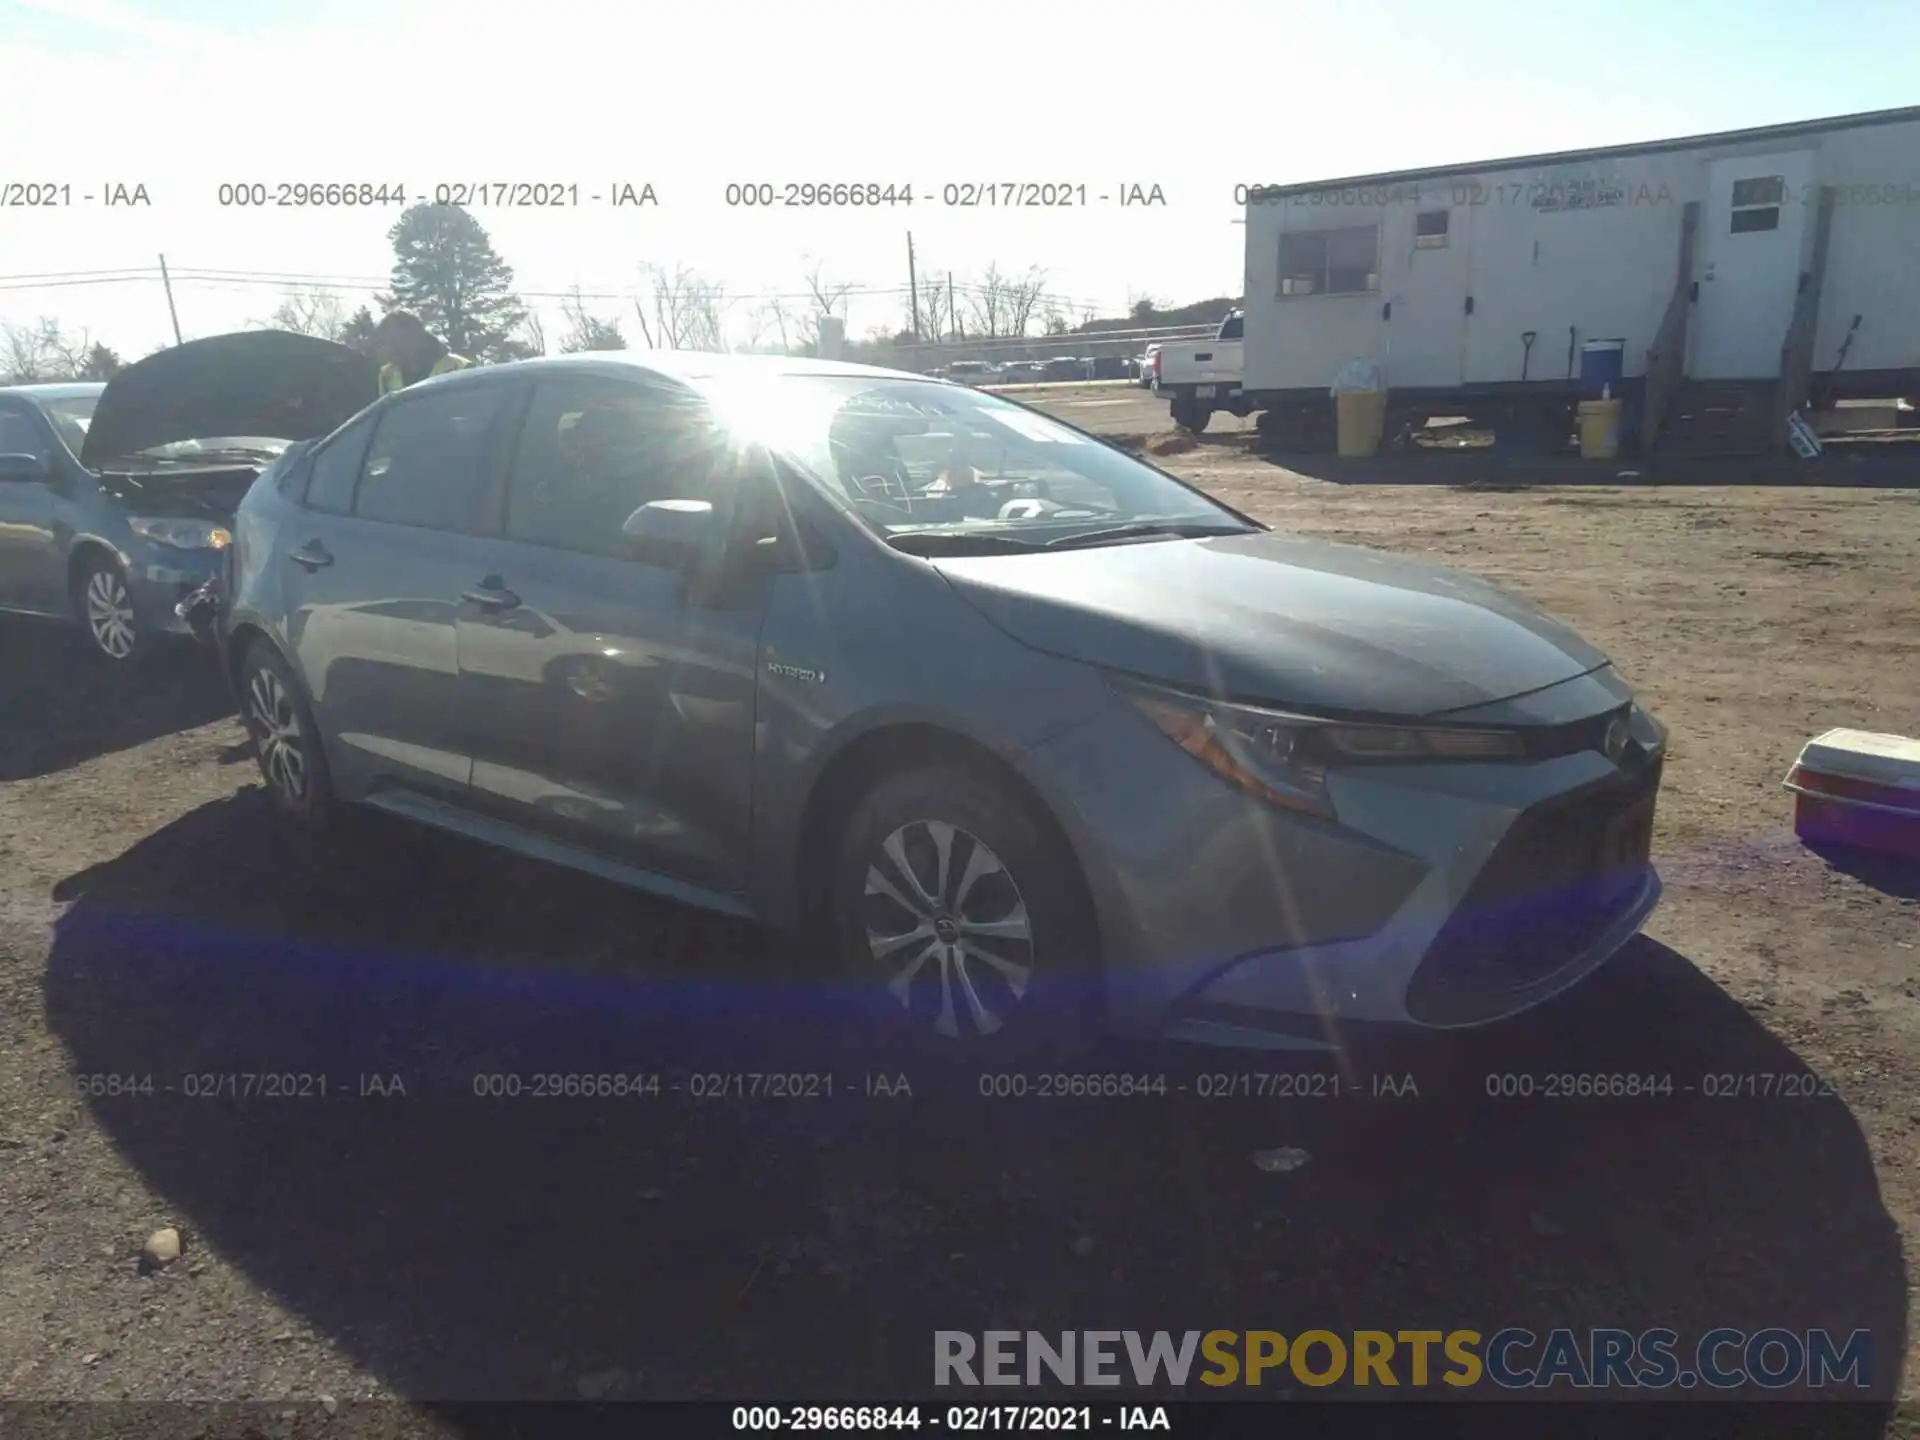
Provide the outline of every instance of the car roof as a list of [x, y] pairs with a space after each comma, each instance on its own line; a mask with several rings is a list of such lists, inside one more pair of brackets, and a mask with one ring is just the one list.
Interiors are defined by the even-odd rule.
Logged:
[[922, 374], [855, 363], [780, 356], [727, 354], [710, 352], [649, 350], [583, 352], [471, 367], [425, 380], [408, 388], [409, 395], [426, 389], [473, 383], [503, 374], [532, 373], [569, 373], [656, 377], [687, 383], [697, 390], [708, 385], [789, 376], [830, 376], [943, 383]]
[[13, 396], [35, 403], [96, 397], [106, 389], [105, 382], [58, 382], [29, 384], [10, 386], [0, 386], [0, 396]]

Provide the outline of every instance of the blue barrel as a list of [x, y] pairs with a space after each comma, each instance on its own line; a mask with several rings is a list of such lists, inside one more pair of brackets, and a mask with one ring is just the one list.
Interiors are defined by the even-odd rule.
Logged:
[[1591, 340], [1581, 347], [1580, 370], [1581, 392], [1597, 398], [1608, 386], [1616, 397], [1620, 394], [1623, 374], [1624, 338]]

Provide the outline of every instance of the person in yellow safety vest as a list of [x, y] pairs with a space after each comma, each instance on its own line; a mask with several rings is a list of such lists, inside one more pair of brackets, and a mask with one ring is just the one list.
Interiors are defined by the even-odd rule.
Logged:
[[431, 333], [419, 316], [404, 310], [395, 310], [388, 313], [375, 327], [370, 337], [369, 352], [379, 365], [378, 382], [381, 394], [396, 392], [429, 377], [467, 368], [474, 362], [450, 352], [446, 345]]

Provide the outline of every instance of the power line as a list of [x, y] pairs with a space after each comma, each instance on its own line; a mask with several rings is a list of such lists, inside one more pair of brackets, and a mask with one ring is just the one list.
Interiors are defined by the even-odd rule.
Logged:
[[[375, 293], [392, 289], [392, 278], [189, 266], [173, 268], [174, 280], [205, 285], [272, 286], [296, 291], [322, 289]], [[28, 273], [0, 276], [0, 290], [36, 289], [160, 279], [157, 267], [127, 267], [115, 270]], [[650, 288], [644, 280], [629, 288], [610, 290], [569, 287], [565, 289], [520, 289], [515, 292], [523, 298], [628, 300]], [[902, 285], [871, 286], [859, 284], [828, 288], [839, 293], [835, 299], [910, 299], [910, 288]], [[817, 298], [811, 290], [759, 290], [737, 292], [736, 299], [812, 301]], [[1074, 309], [1104, 309], [1103, 302], [1041, 290], [1035, 301]], [[982, 299], [995, 292], [982, 282], [956, 280], [953, 289], [971, 299]]]
[[22, 291], [40, 289], [53, 289], [95, 285], [134, 283], [158, 283], [160, 276], [156, 273], [144, 275], [113, 276], [55, 281], [41, 281], [22, 284], [0, 282], [0, 291]]

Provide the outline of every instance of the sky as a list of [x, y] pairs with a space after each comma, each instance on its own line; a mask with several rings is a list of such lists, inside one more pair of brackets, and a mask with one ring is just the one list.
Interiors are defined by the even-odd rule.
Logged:
[[[554, 337], [562, 297], [576, 286], [638, 341], [630, 310], [646, 263], [725, 283], [735, 341], [772, 338], [769, 301], [803, 305], [809, 273], [851, 290], [844, 308], [850, 335], [906, 324], [909, 232], [921, 272], [1042, 274], [1047, 296], [1071, 317], [1120, 314], [1139, 296], [1174, 304], [1240, 291], [1243, 262], [1235, 184], [1294, 182], [1780, 123], [1920, 103], [1908, 38], [1920, 9], [1913, 1], [1832, 4], [1648, 0], [1558, 6], [1525, 0], [1345, 0], [1318, 6], [1221, 0], [1203, 7], [1084, 0], [823, 0], [644, 5], [632, 0], [554, 0], [515, 9], [437, 0], [0, 0], [0, 184], [70, 186], [66, 206], [0, 208], [0, 323], [54, 317], [134, 358], [173, 338], [156, 266], [165, 254], [183, 336], [213, 335], [264, 319], [290, 288], [323, 288], [356, 305], [387, 284], [395, 209], [250, 208], [220, 203], [221, 185], [368, 181], [423, 198], [440, 185], [502, 181], [577, 186], [577, 207], [473, 209]], [[863, 181], [912, 189], [914, 204], [855, 210], [730, 207], [728, 185]], [[1087, 203], [1047, 209], [946, 205], [947, 189], [986, 182], [1085, 187]], [[603, 199], [619, 185], [652, 186], [658, 204], [615, 208]], [[111, 186], [145, 186], [150, 205], [104, 206]], [[1165, 203], [1121, 206], [1132, 187]]]

